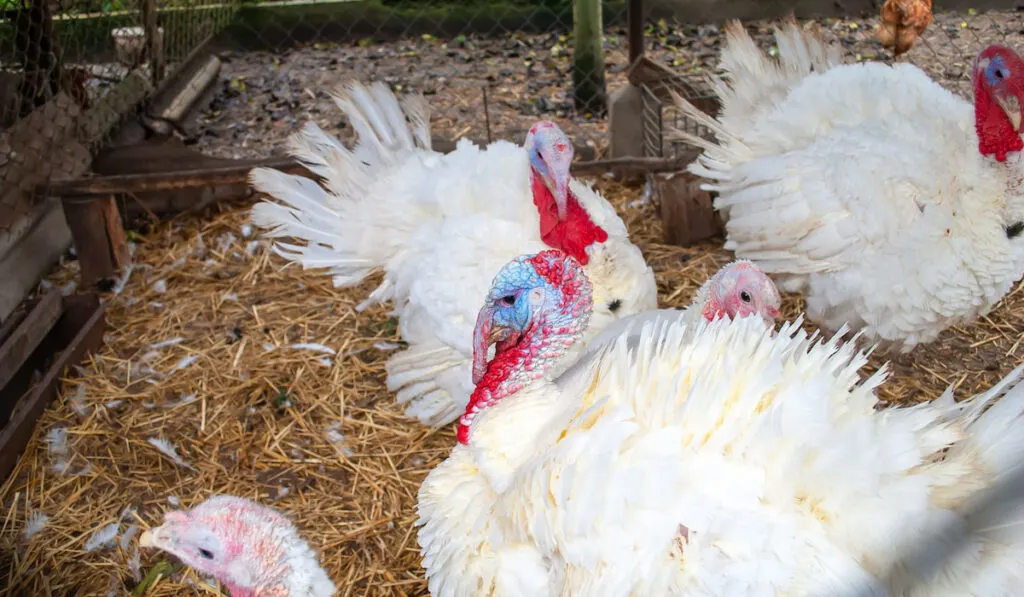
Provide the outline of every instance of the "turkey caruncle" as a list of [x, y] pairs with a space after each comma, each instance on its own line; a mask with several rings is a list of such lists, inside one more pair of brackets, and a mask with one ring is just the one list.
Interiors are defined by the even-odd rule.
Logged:
[[[957, 404], [950, 389], [937, 400], [912, 407], [879, 409], [875, 390], [886, 378], [885, 368], [864, 380], [858, 374], [867, 357], [851, 343], [825, 342], [800, 330], [800, 321], [786, 323], [775, 335], [762, 317], [693, 317], [695, 311], [643, 313], [610, 326], [565, 373], [552, 378], [544, 370], [584, 335], [591, 298], [586, 276], [570, 256], [549, 251], [516, 259], [499, 273], [478, 322], [478, 340], [496, 335], [505, 342], [480, 379], [458, 445], [425, 479], [419, 491], [419, 541], [430, 592], [435, 597], [482, 595], [509, 597], [601, 596], [773, 597], [778, 595], [1017, 596], [1024, 581], [1024, 526], [1019, 499], [999, 500], [979, 529], [959, 537], [983, 491], [1020, 475], [1024, 453], [1024, 366], [1018, 367], [991, 390]], [[962, 547], [934, 568], [913, 556], [927, 540]]]
[[705, 150], [688, 170], [709, 180], [702, 188], [719, 193], [715, 203], [726, 223], [727, 249], [758, 264], [774, 277], [782, 290], [807, 292], [807, 318], [832, 332], [846, 324], [872, 341], [883, 341], [905, 352], [935, 339], [943, 329], [987, 313], [1024, 273], [1024, 145], [1020, 129], [1024, 96], [1024, 63], [1014, 51], [996, 44], [983, 49], [973, 64], [974, 106], [946, 90], [912, 64], [843, 64], [839, 50], [824, 43], [816, 29], [806, 31], [791, 20], [776, 31], [778, 62], [761, 52], [739, 22], [730, 22], [720, 64], [726, 74], [711, 81], [722, 106], [716, 121], [679, 97], [680, 110], [714, 132], [714, 142], [677, 130], [665, 134]]
[[277, 242], [275, 251], [306, 268], [328, 268], [337, 286], [358, 285], [375, 267], [385, 270], [384, 281], [361, 306], [392, 300], [407, 348], [391, 357], [387, 363], [388, 387], [407, 408], [406, 413], [432, 426], [447, 424], [462, 414], [471, 392], [472, 329], [480, 304], [495, 273], [513, 257], [553, 247], [566, 251], [583, 263], [596, 288], [592, 334], [624, 315], [657, 308], [655, 277], [612, 206], [590, 186], [569, 176], [574, 146], [553, 122], [536, 122], [522, 147], [502, 140], [482, 148], [463, 138], [452, 153], [444, 154], [430, 150], [429, 114], [422, 96], [406, 96], [401, 103], [385, 85], [352, 83], [338, 88], [336, 100], [358, 134], [358, 144], [350, 150], [311, 122], [289, 140], [290, 153], [324, 180], [326, 189], [312, 180], [267, 169], [253, 169], [251, 183], [278, 201], [258, 204], [252, 211], [253, 223], [268, 230], [271, 237], [294, 237], [306, 241], [305, 247]]

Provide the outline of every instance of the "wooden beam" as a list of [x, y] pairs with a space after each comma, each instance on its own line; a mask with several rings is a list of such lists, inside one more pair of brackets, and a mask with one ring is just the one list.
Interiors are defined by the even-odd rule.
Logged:
[[179, 171], [103, 176], [67, 181], [55, 181], [49, 187], [49, 193], [66, 198], [116, 194], [129, 194], [241, 183], [247, 182], [250, 170], [257, 167], [268, 167], [295, 174], [301, 174], [309, 171], [291, 158], [278, 157], [261, 160], [246, 161], [240, 165]]
[[10, 334], [0, 347], [0, 388], [7, 385], [54, 326], [61, 315], [62, 309], [62, 297], [59, 290], [51, 290], [31, 309], [20, 323]]
[[[6, 479], [15, 466], [32, 435], [36, 423], [45, 408], [59, 394], [60, 380], [70, 366], [81, 362], [88, 354], [97, 350], [102, 344], [105, 325], [105, 309], [98, 296], [93, 294], [70, 297], [64, 301], [65, 308], [63, 314], [48, 336], [43, 347], [46, 354], [39, 357], [47, 357], [59, 351], [60, 355], [46, 371], [43, 377], [24, 398], [9, 420], [0, 432], [0, 482]], [[17, 400], [19, 396], [10, 396], [5, 387], [1, 398], [5, 401]], [[25, 367], [42, 367], [42, 362], [28, 362]]]
[[626, 176], [634, 174], [647, 174], [659, 172], [667, 172], [678, 171], [684, 168], [688, 163], [677, 158], [649, 157], [621, 157], [590, 161], [580, 161], [571, 163], [571, 172], [576, 175], [587, 174], [593, 174], [612, 171], [621, 176]]

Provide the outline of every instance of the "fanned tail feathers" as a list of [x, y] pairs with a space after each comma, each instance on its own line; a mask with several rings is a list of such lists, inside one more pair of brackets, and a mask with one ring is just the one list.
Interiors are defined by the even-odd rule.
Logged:
[[[251, 186], [277, 200], [261, 202], [252, 209], [252, 222], [271, 238], [291, 237], [304, 241], [305, 245], [275, 242], [274, 252], [307, 268], [328, 268], [337, 286], [357, 285], [375, 268], [383, 265], [399, 253], [417, 223], [394, 215], [408, 214], [407, 219], [417, 217], [410, 210], [384, 209], [379, 203], [381, 198], [372, 196], [371, 188], [383, 169], [400, 167], [412, 152], [430, 150], [429, 111], [425, 100], [418, 96], [406, 97], [400, 102], [386, 85], [379, 82], [366, 86], [358, 82], [351, 82], [338, 88], [332, 95], [358, 134], [358, 142], [352, 150], [311, 122], [288, 139], [287, 148], [292, 156], [322, 180], [323, 187], [313, 180], [265, 168], [254, 169], [250, 174]], [[360, 307], [388, 299], [393, 285], [384, 283]]]
[[[822, 72], [843, 63], [840, 49], [825, 43], [816, 24], [811, 30], [804, 30], [792, 17], [775, 30], [775, 38], [778, 49], [777, 62], [762, 52], [738, 20], [730, 21], [726, 28], [726, 44], [721, 56], [720, 66], [724, 77], [712, 76], [709, 83], [720, 104], [719, 117], [712, 118], [682, 97], [674, 96], [675, 104], [682, 114], [710, 130], [716, 139], [711, 141], [683, 130], [672, 128], [666, 131], [666, 139], [680, 141], [705, 151], [689, 168], [692, 173], [710, 180], [728, 182], [732, 165], [751, 159], [751, 151], [742, 141], [744, 132], [751, 127], [763, 111], [781, 102], [794, 85], [813, 72]], [[706, 190], [720, 191], [720, 186], [708, 183]]]

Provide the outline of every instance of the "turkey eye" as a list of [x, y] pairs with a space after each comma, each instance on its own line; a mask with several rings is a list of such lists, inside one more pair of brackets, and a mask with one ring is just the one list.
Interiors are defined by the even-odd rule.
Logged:
[[995, 76], [1000, 79], [1003, 79], [1009, 77], [1009, 74], [1007, 70], [1003, 68], [998, 68], [995, 72]]
[[621, 306], [621, 299], [615, 299], [608, 303], [608, 308], [611, 313], [615, 313]]
[[212, 560], [214, 559], [214, 555], [211, 551], [201, 548], [199, 548], [199, 552], [202, 557], [208, 560]]
[[741, 291], [740, 296], [741, 300], [746, 303], [750, 303], [752, 299], [750, 294], [747, 291], [743, 290], [745, 291]]
[[1007, 238], [1012, 239], [1020, 235], [1024, 230], [1024, 222], [1019, 221], [1012, 224], [1006, 227], [1005, 231], [1006, 231]]
[[499, 299], [506, 305], [511, 306], [515, 305], [516, 299], [515, 295], [508, 295]]

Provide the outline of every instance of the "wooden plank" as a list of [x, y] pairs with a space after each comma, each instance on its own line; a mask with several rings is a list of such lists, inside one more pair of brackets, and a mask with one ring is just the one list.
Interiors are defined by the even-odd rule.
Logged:
[[0, 346], [0, 387], [6, 386], [32, 353], [36, 349], [60, 318], [62, 309], [62, 297], [60, 291], [55, 289], [46, 294], [11, 334], [9, 338]]
[[647, 157], [619, 157], [585, 162], [583, 161], [573, 162], [570, 168], [571, 172], [576, 175], [601, 173], [611, 171], [620, 176], [629, 176], [635, 174], [641, 175], [659, 172], [673, 172], [684, 168], [688, 162], [684, 162], [677, 158]]
[[28, 313], [28, 309], [20, 309], [10, 314], [12, 315], [0, 326], [0, 343], [3, 343], [9, 337], [25, 318]]
[[[242, 184], [248, 184], [249, 174], [253, 168], [260, 167], [272, 168], [291, 174], [314, 177], [310, 171], [290, 157], [279, 157], [251, 160], [228, 160], [203, 156], [189, 150], [183, 151], [171, 146], [164, 152], [160, 148], [147, 145], [141, 149], [147, 154], [166, 153], [181, 158], [188, 164], [188, 169], [181, 170], [116, 174], [71, 180], [55, 181], [48, 185], [48, 192], [53, 195], [68, 198], [100, 200], [102, 195], [115, 194], [130, 194]], [[590, 162], [574, 162], [573, 169], [592, 170], [603, 167]], [[454, 150], [455, 144], [441, 140], [435, 150], [445, 152]], [[577, 153], [585, 157], [593, 156], [592, 148], [577, 148]], [[130, 147], [118, 149], [119, 155], [132, 151]], [[105, 167], [110, 168], [114, 161], [109, 159], [104, 162]], [[135, 167], [124, 162], [123, 167]], [[202, 165], [208, 161], [209, 166]]]
[[[25, 396], [18, 409], [0, 432], [0, 482], [6, 479], [15, 466], [32, 435], [35, 424], [42, 412], [57, 395], [59, 391], [60, 380], [71, 365], [80, 363], [88, 354], [97, 350], [102, 344], [105, 322], [105, 308], [96, 294], [68, 297], [63, 314], [47, 339], [47, 352], [61, 352], [59, 356], [36, 386]], [[5, 391], [4, 399], [10, 399]]]
[[21, 237], [12, 245], [0, 250], [0, 301], [0, 320], [4, 319], [21, 306], [29, 292], [38, 287], [40, 279], [48, 273], [60, 257], [71, 245], [71, 235], [66, 223], [59, 199], [49, 197], [39, 204], [46, 209], [43, 217], [32, 225], [27, 234]]

